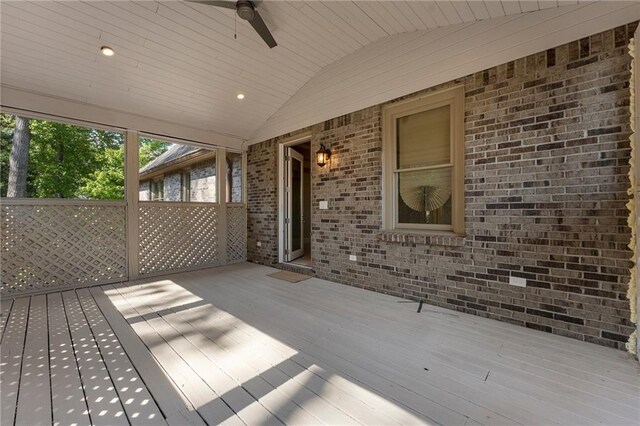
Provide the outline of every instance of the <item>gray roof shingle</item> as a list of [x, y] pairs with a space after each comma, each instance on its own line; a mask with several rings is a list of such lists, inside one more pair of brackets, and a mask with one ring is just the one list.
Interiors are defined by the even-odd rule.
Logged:
[[138, 170], [140, 174], [148, 172], [180, 158], [187, 155], [194, 153], [201, 150], [201, 148], [199, 148], [187, 145], [173, 144], [168, 150]]

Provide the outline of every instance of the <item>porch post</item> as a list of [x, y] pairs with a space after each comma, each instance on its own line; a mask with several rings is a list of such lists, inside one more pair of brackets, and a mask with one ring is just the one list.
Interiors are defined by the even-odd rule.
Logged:
[[139, 277], [139, 151], [139, 136], [137, 132], [129, 130], [126, 132], [125, 155], [125, 181], [126, 217], [127, 221], [126, 234], [127, 248], [128, 280], [134, 280]]
[[228, 237], [227, 232], [227, 205], [226, 198], [227, 190], [226, 186], [227, 176], [226, 149], [221, 147], [217, 149], [216, 162], [216, 170], [218, 186], [218, 224], [217, 228], [218, 240], [218, 246], [220, 265], [227, 265], [227, 241]]

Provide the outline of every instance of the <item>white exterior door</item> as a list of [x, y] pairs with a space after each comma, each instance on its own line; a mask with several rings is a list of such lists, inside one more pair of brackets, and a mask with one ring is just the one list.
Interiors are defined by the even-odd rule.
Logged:
[[291, 261], [304, 255], [304, 237], [303, 228], [304, 224], [303, 207], [304, 198], [303, 194], [304, 164], [304, 157], [292, 148], [287, 147], [285, 152], [286, 164], [285, 171], [286, 175], [285, 214], [286, 242], [285, 257], [286, 261]]

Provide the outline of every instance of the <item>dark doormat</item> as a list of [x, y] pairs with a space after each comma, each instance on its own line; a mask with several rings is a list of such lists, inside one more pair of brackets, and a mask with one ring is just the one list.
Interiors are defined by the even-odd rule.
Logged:
[[295, 283], [309, 279], [311, 277], [307, 275], [299, 274], [294, 272], [288, 271], [280, 271], [267, 275], [274, 278], [279, 279], [293, 283]]

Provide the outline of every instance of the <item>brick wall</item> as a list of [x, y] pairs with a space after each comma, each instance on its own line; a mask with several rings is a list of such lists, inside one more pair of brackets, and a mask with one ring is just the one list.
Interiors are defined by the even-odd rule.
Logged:
[[[215, 160], [208, 160], [195, 164], [189, 168], [190, 178], [190, 200], [193, 202], [211, 202], [216, 201], [216, 173], [215, 169], [216, 165]], [[162, 177], [162, 181], [164, 194], [164, 201], [182, 201], [182, 191], [183, 179], [182, 175], [187, 169], [180, 169], [169, 172]], [[151, 200], [151, 187], [149, 179], [139, 182], [139, 201], [147, 201]]]
[[[333, 153], [330, 166], [312, 168], [312, 256], [317, 277], [406, 298], [424, 298], [431, 304], [622, 349], [633, 328], [625, 295], [631, 254], [627, 247], [630, 233], [626, 225], [629, 118], [629, 57], [625, 48], [636, 25], [615, 29], [498, 66], [422, 92], [430, 92], [457, 84], [465, 85], [465, 237], [405, 237], [381, 232], [381, 177], [382, 171], [381, 104], [310, 127], [313, 153], [323, 142]], [[248, 260], [265, 264], [277, 263], [277, 144], [290, 134], [249, 147], [248, 161]], [[510, 275], [527, 279], [527, 289], [508, 285]], [[329, 200], [329, 210], [318, 210], [319, 200]], [[356, 254], [359, 261], [351, 263], [347, 254]]]
[[199, 163], [191, 168], [190, 173], [190, 179], [191, 183], [190, 188], [190, 200], [193, 202], [212, 202], [217, 200], [216, 191], [216, 165], [215, 160], [210, 160], [210, 161]]
[[[277, 262], [278, 253], [277, 230], [278, 210], [277, 191], [277, 138], [260, 144], [251, 145], [248, 150], [247, 157], [248, 164], [247, 169], [247, 258], [253, 262], [270, 265]], [[256, 246], [260, 243], [261, 247]]]
[[243, 169], [242, 171], [243, 165], [242, 154], [238, 153], [227, 153], [228, 182], [227, 183], [230, 189], [230, 202], [238, 203], [243, 201], [242, 199], [243, 185], [242, 187]]
[[151, 199], [150, 190], [150, 181], [141, 181], [139, 185], [139, 201], [148, 201]]
[[163, 187], [164, 201], [182, 201], [182, 171], [177, 171], [176, 173], [166, 174], [163, 178]]

